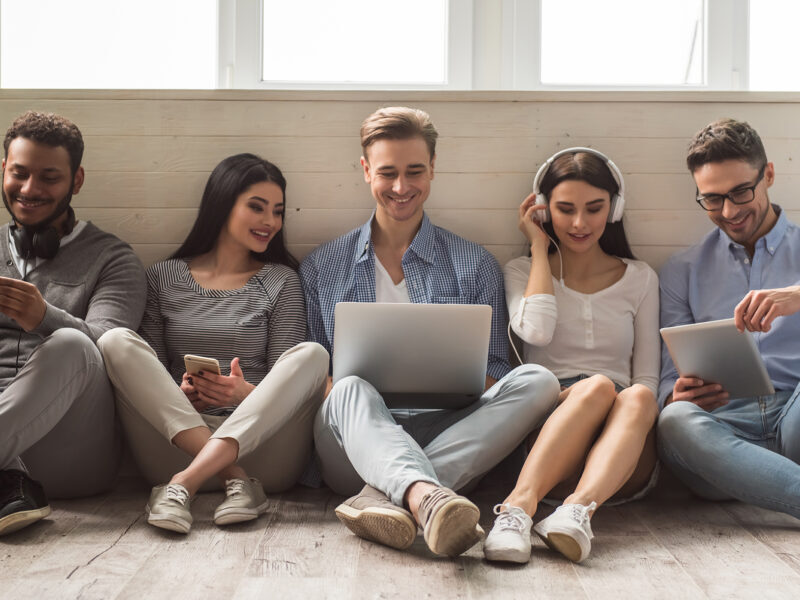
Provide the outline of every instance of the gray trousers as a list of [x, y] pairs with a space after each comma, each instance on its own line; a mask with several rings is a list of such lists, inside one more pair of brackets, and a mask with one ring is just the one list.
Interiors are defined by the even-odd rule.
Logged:
[[324, 481], [337, 493], [348, 496], [357, 493], [365, 483], [382, 491], [397, 505], [402, 505], [407, 488], [417, 481], [428, 482], [458, 490], [477, 480], [514, 450], [532, 430], [540, 426], [556, 406], [560, 386], [555, 376], [543, 367], [527, 364], [516, 368], [484, 393], [478, 401], [463, 409], [429, 411], [389, 410], [378, 392], [371, 384], [355, 376], [344, 378], [336, 383], [316, 416], [314, 436]]
[[89, 337], [74, 329], [62, 328], [49, 335], [34, 351], [16, 376], [6, 386], [0, 395], [0, 467], [25, 470], [35, 479], [42, 483], [48, 496], [64, 498], [95, 494], [109, 489], [115, 481], [120, 455], [120, 436], [116, 433], [114, 396], [98, 349]]

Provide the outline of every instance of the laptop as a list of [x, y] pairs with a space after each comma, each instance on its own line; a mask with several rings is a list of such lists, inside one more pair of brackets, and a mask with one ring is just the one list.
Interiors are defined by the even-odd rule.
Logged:
[[333, 352], [333, 382], [354, 374], [372, 384], [381, 394], [389, 408], [411, 408], [448, 409], [465, 407], [477, 400], [484, 391], [490, 335], [492, 309], [489, 305], [339, 302], [335, 308], [335, 326]]

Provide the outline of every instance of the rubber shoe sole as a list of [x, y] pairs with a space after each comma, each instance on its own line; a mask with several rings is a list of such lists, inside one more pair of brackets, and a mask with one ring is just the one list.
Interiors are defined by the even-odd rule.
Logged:
[[159, 528], [179, 533], [186, 534], [190, 531], [191, 523], [186, 520], [171, 514], [167, 514], [151, 513], [149, 505], [146, 508], [147, 516], [147, 522], [152, 525]]
[[577, 563], [581, 561], [582, 550], [578, 542], [571, 536], [563, 533], [551, 532], [545, 536], [536, 532], [539, 536], [548, 547], [560, 553], [570, 560]]
[[52, 512], [49, 505], [42, 508], [16, 512], [8, 515], [0, 519], [0, 536], [14, 532], [48, 516]]
[[213, 520], [216, 525], [228, 525], [257, 519], [260, 515], [266, 512], [269, 503], [265, 502], [255, 508], [231, 507], [215, 511]]
[[357, 536], [372, 541], [400, 550], [406, 549], [412, 545], [417, 535], [417, 526], [413, 519], [400, 512], [389, 509], [371, 508], [360, 510], [345, 504], [340, 504], [335, 510], [335, 514], [344, 525]]
[[436, 512], [429, 526], [429, 534], [426, 540], [431, 551], [437, 554], [453, 557], [458, 556], [480, 541], [482, 530], [477, 526], [480, 514], [476, 506], [465, 498], [458, 497], [452, 499]]

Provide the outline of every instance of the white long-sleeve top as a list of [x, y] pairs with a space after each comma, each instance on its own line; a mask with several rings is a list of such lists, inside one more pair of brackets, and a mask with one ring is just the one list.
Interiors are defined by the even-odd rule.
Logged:
[[659, 313], [659, 291], [657, 274], [643, 261], [623, 259], [627, 266], [622, 278], [607, 288], [592, 294], [581, 293], [564, 286], [554, 278], [554, 294], [536, 294], [525, 298], [524, 293], [530, 273], [531, 261], [530, 257], [519, 257], [508, 262], [504, 268], [506, 295], [512, 329], [524, 342], [524, 362], [539, 364], [549, 369], [560, 379], [583, 374], [602, 374], [625, 388], [638, 382], [657, 394], [660, 362]]

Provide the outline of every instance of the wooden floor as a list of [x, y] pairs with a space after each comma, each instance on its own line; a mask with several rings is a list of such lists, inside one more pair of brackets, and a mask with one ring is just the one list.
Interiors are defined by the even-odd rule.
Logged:
[[[211, 523], [211, 515], [222, 494], [200, 494], [193, 503], [194, 527], [187, 537], [149, 527], [142, 516], [148, 490], [138, 479], [126, 478], [110, 494], [78, 500], [52, 502], [53, 513], [48, 519], [0, 539], [0, 598], [19, 600], [26, 598], [171, 598], [453, 598], [760, 598], [800, 598], [800, 522], [788, 516], [736, 503], [708, 503], [697, 500], [669, 481], [643, 502], [601, 509], [593, 520], [595, 536], [591, 557], [580, 565], [571, 564], [535, 539], [531, 563], [523, 566], [499, 566], [483, 561], [480, 544], [455, 561], [431, 555], [420, 536], [408, 552], [400, 552], [357, 539], [339, 524], [332, 511], [341, 498], [326, 490], [300, 488], [274, 498], [267, 515], [254, 522], [221, 529]], [[492, 523], [491, 505], [500, 496], [496, 487], [484, 486], [472, 496], [481, 506], [484, 529]]]

